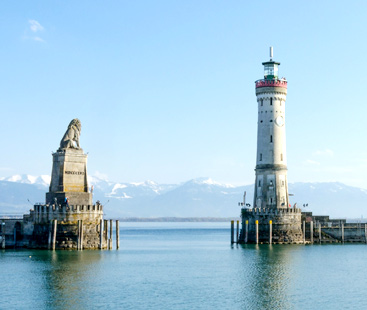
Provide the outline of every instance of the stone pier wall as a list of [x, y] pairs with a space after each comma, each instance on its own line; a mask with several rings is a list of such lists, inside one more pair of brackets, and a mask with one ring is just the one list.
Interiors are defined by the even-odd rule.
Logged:
[[241, 242], [244, 242], [245, 232], [246, 234], [246, 221], [248, 221], [248, 243], [256, 243], [256, 221], [258, 221], [259, 239], [259, 243], [268, 243], [270, 234], [270, 221], [272, 221], [272, 243], [303, 243], [303, 238], [301, 226], [301, 210], [297, 208], [272, 209], [268, 208], [253, 208], [251, 209], [242, 209], [242, 227]]
[[[78, 224], [61, 223], [57, 225], [56, 242], [56, 249], [78, 249]], [[100, 225], [96, 223], [83, 223], [83, 249], [98, 249], [100, 240]], [[48, 247], [49, 234], [50, 234], [52, 230], [52, 226], [49, 224], [35, 224], [34, 229], [34, 233], [30, 243], [28, 247], [34, 248], [47, 249]], [[106, 245], [103, 246], [106, 248]]]
[[103, 206], [98, 204], [92, 205], [72, 205], [68, 206], [65, 204], [61, 205], [35, 205], [32, 214], [35, 224], [43, 224], [48, 223], [52, 220], [56, 219], [58, 222], [77, 223], [78, 220], [83, 220], [87, 222], [95, 222], [100, 220], [103, 215]]
[[[34, 227], [33, 218], [29, 215], [24, 215], [23, 218], [4, 218], [0, 219], [0, 226], [4, 223], [5, 233], [5, 244], [6, 248], [21, 247], [27, 247], [32, 237]], [[2, 234], [1, 227], [0, 239], [2, 239]]]
[[48, 248], [49, 235], [52, 229], [52, 224], [53, 220], [57, 220], [56, 249], [78, 249], [78, 221], [83, 221], [83, 249], [98, 249], [100, 240], [100, 222], [103, 218], [103, 206], [99, 204], [91, 205], [64, 205], [35, 205], [33, 214], [34, 222], [34, 229], [31, 242], [29, 247], [36, 248]]
[[[29, 214], [23, 216], [23, 218], [9, 219], [0, 219], [0, 223], [5, 222], [5, 244], [7, 248], [18, 247], [38, 248], [45, 249], [49, 248], [49, 236], [52, 230], [52, 226], [53, 220], [57, 220], [56, 249], [78, 249], [78, 221], [82, 221], [83, 225], [83, 249], [98, 249], [100, 244], [100, 222], [103, 218], [103, 206], [99, 204], [93, 205], [77, 205], [73, 206], [61, 205], [43, 205], [39, 204], [34, 206], [34, 210], [31, 210]], [[105, 244], [102, 248], [106, 248]]]

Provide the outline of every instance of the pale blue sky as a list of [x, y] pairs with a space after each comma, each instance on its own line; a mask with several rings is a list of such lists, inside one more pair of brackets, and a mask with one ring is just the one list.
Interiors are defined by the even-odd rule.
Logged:
[[269, 59], [268, 48], [274, 45], [274, 59], [281, 62], [280, 75], [288, 79], [288, 94], [286, 106], [287, 144], [289, 181], [336, 181], [367, 188], [367, 144], [365, 124], [367, 105], [365, 90], [367, 49], [366, 37], [367, 21], [367, 1], [189, 1], [3, 1], [0, 5], [0, 79], [1, 131], [0, 176], [26, 173], [36, 175], [51, 173], [51, 152], [56, 150], [70, 120], [78, 116], [82, 123], [81, 147], [89, 154], [89, 174], [106, 175], [109, 180], [126, 182], [152, 180], [162, 183], [175, 183], [198, 177], [210, 177], [219, 182], [238, 184], [253, 183], [256, 151], [257, 108], [254, 81], [263, 77], [262, 62]]

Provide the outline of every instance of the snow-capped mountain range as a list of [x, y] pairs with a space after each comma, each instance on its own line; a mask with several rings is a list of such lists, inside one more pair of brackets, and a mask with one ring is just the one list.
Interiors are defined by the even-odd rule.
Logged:
[[[106, 218], [129, 217], [236, 217], [241, 213], [237, 202], [242, 201], [244, 191], [246, 191], [247, 202], [252, 204], [253, 190], [253, 185], [239, 186], [218, 183], [209, 178], [203, 178], [193, 179], [180, 184], [158, 184], [152, 181], [147, 181], [139, 183], [122, 183], [112, 182], [93, 176], [89, 176], [89, 185], [94, 185], [93, 201], [99, 200], [105, 207]], [[367, 217], [367, 190], [335, 182], [327, 183], [289, 183], [290, 200], [292, 204], [296, 203], [306, 211], [311, 211], [315, 214], [351, 218]], [[50, 176], [46, 175], [37, 176], [25, 175], [15, 175], [7, 178], [0, 178], [0, 214], [20, 213], [27, 212], [35, 202], [44, 202], [45, 194], [48, 190]], [[309, 204], [304, 209], [303, 204]]]
[[12, 182], [14, 182], [26, 184], [32, 184], [36, 185], [41, 188], [46, 187], [46, 189], [49, 185], [51, 180], [51, 176], [47, 175], [36, 176], [28, 175], [15, 175], [5, 178], [0, 178], [0, 180]]

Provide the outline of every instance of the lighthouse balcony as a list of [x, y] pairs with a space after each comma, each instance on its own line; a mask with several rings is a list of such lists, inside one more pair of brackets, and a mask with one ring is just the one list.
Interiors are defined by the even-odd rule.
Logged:
[[269, 80], [265, 79], [262, 79], [255, 81], [256, 88], [269, 87], [278, 87], [287, 88], [287, 80], [284, 78], [280, 79], [273, 79]]

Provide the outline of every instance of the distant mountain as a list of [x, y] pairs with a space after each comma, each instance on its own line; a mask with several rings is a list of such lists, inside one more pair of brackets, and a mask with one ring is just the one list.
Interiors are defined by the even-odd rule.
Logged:
[[[126, 217], [234, 217], [240, 215], [240, 208], [237, 202], [242, 201], [244, 190], [247, 194], [247, 202], [252, 204], [253, 194], [253, 185], [241, 186], [235, 186], [219, 183], [207, 178], [198, 178], [179, 184], [160, 184], [150, 181], [138, 183], [116, 183], [91, 176], [88, 183], [94, 186], [94, 201], [100, 200], [105, 206], [105, 213], [107, 218]], [[292, 204], [297, 203], [304, 211], [312, 211], [316, 214], [337, 217], [358, 218], [367, 216], [367, 190], [345, 185], [341, 183], [333, 182], [329, 183], [289, 183], [290, 200]], [[49, 185], [50, 177], [45, 175], [37, 177], [28, 175], [16, 175], [0, 179], [0, 213], [17, 213], [28, 212], [34, 202], [43, 202]], [[305, 209], [302, 204], [309, 204]]]
[[34, 184], [28, 184], [18, 183], [10, 181], [0, 181], [0, 214], [20, 214], [18, 213], [28, 212], [28, 210], [33, 208], [33, 203], [44, 201], [45, 194], [45, 190], [39, 188]]
[[297, 201], [300, 208], [303, 204], [308, 203], [308, 209], [320, 215], [331, 215], [334, 217], [361, 218], [362, 215], [365, 219], [367, 216], [367, 190], [365, 189], [349, 186], [342, 183], [334, 182], [327, 182], [323, 183], [293, 183], [289, 184], [289, 193], [295, 194], [291, 197], [292, 201]]
[[35, 185], [39, 188], [42, 189], [49, 186], [51, 180], [51, 176], [47, 175], [35, 176], [27, 175], [23, 174], [25, 175], [15, 175], [5, 178], [0, 178], [0, 180], [4, 181], [15, 182], [25, 184], [31, 184]]

